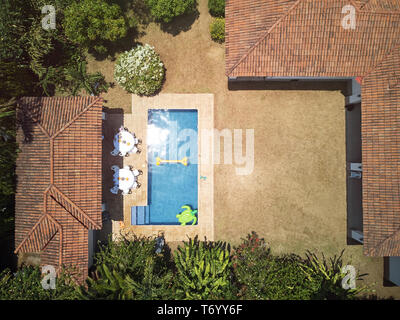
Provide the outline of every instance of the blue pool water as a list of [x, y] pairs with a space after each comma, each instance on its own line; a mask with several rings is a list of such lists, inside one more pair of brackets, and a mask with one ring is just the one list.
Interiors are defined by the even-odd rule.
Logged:
[[[183, 211], [182, 206], [189, 205], [194, 209], [198, 209], [198, 117], [197, 110], [161, 110], [156, 109], [148, 111], [148, 129], [147, 136], [148, 158], [148, 206], [144, 208], [132, 207], [132, 224], [172, 225], [176, 225], [180, 224], [176, 215]], [[166, 160], [180, 160], [187, 156], [189, 165], [185, 166], [179, 163], [162, 163], [156, 166], [156, 157]]]

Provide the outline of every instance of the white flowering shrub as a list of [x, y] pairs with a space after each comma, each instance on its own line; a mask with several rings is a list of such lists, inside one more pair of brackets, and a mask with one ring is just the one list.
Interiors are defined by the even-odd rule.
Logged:
[[133, 49], [125, 52], [120, 55], [116, 62], [114, 74], [114, 77], [118, 84], [128, 92], [140, 95], [152, 95], [160, 89], [165, 75], [165, 71], [164, 66], [158, 54], [157, 54], [152, 46], [146, 44], [143, 46], [140, 45]]

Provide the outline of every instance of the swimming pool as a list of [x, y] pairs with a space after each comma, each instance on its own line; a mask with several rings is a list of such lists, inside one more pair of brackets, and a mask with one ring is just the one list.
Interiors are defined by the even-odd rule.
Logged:
[[[171, 225], [179, 225], [177, 214], [183, 211], [182, 206], [188, 205], [193, 209], [198, 209], [198, 110], [174, 109], [163, 110], [159, 109], [150, 109], [148, 113], [147, 146], [148, 158], [148, 207], [132, 207], [132, 224]], [[183, 159], [187, 157], [187, 165], [174, 161]], [[186, 224], [192, 224], [191, 220]], [[173, 162], [164, 162], [164, 160], [171, 161]]]

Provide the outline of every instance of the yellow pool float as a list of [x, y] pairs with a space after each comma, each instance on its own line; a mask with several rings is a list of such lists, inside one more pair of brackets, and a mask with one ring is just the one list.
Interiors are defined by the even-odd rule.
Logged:
[[158, 166], [162, 163], [180, 163], [185, 166], [189, 165], [188, 164], [188, 159], [189, 158], [185, 157], [181, 160], [165, 160], [158, 157], [156, 159], [156, 165]]

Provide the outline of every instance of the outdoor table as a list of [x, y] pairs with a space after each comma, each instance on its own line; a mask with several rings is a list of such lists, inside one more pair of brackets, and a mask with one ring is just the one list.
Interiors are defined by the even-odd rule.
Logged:
[[128, 168], [130, 167], [125, 167], [123, 168], [115, 171], [114, 176], [114, 182], [117, 187], [118, 185], [118, 190], [122, 190], [123, 194], [128, 194], [130, 190], [137, 187], [136, 177], [133, 172]]
[[122, 130], [114, 136], [114, 144], [115, 150], [121, 154], [121, 156], [125, 156], [130, 153], [134, 151], [136, 148], [136, 144], [137, 140], [134, 135], [128, 131], [124, 130]]

